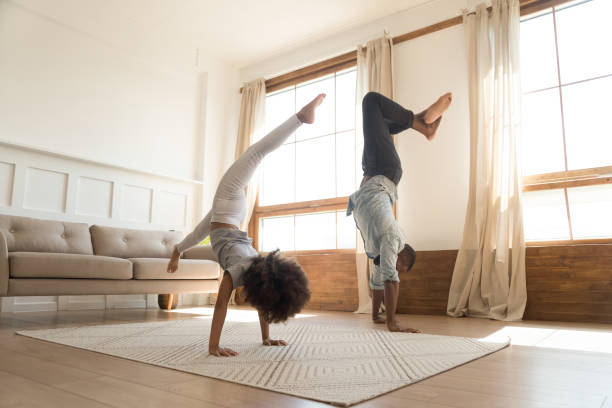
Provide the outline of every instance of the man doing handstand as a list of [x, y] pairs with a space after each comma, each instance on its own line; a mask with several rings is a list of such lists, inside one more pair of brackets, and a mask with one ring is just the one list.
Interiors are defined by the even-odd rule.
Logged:
[[[359, 190], [352, 194], [349, 199], [347, 215], [353, 214], [357, 227], [361, 232], [367, 256], [374, 260], [374, 270], [370, 278], [369, 284], [372, 291], [372, 318], [375, 323], [386, 323], [390, 332], [420, 332], [411, 328], [401, 328], [395, 318], [399, 292], [399, 272], [407, 272], [412, 268], [417, 253], [405, 241], [404, 235], [393, 214], [393, 206], [397, 198], [397, 185], [402, 175], [401, 163], [394, 145], [392, 135], [411, 128], [419, 132], [431, 141], [434, 137], [441, 120], [441, 116], [448, 108], [452, 100], [452, 93], [446, 93], [425, 111], [417, 115], [379, 93], [369, 92], [362, 100], [364, 146], [362, 165], [364, 175]], [[377, 314], [383, 301], [386, 307], [386, 321]]]

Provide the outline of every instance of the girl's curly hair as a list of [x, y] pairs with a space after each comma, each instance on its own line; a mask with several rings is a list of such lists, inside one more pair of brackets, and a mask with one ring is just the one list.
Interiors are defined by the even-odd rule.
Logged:
[[309, 300], [311, 294], [308, 283], [308, 279], [300, 264], [294, 259], [282, 256], [277, 249], [266, 256], [260, 255], [254, 259], [252, 264], [245, 272], [243, 279], [246, 296], [245, 300], [258, 310], [260, 314], [270, 323], [283, 322], [298, 313]]

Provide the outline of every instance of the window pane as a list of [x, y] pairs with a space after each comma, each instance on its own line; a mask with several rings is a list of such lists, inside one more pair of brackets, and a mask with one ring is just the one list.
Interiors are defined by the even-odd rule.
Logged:
[[575, 239], [603, 238], [612, 237], [612, 185], [606, 185], [592, 186], [568, 189], [568, 197], [573, 234]]
[[346, 216], [346, 210], [342, 210], [336, 212], [337, 220], [337, 247], [340, 249], [351, 249], [356, 247], [356, 228], [354, 220], [352, 216]]
[[335, 160], [334, 135], [330, 135], [295, 143], [296, 149], [296, 201], [307, 201], [320, 199], [334, 197], [336, 192], [335, 183]]
[[356, 173], [355, 162], [355, 135], [353, 130], [348, 132], [340, 133], [336, 135], [336, 159], [337, 195], [339, 197], [347, 196], [353, 193], [356, 188], [355, 177]]
[[313, 214], [297, 215], [295, 220], [296, 236], [296, 250], [332, 249], [336, 249], [336, 215], [334, 211], [333, 213], [317, 213]]
[[276, 249], [285, 250], [295, 250], [294, 239], [294, 216], [286, 216], [280, 217], [261, 218], [259, 245], [261, 251], [272, 251]]
[[[293, 87], [290, 89], [273, 94], [266, 97], [266, 101], [265, 134], [267, 134], [295, 113], [295, 91]], [[294, 134], [286, 142], [290, 142], [294, 141]]]
[[523, 175], [527, 175], [560, 171], [565, 171], [561, 111], [559, 88], [523, 95], [522, 101], [522, 147], [523, 161], [522, 165]]
[[612, 53], [610, 49], [610, 41], [612, 37], [612, 25], [609, 18], [612, 14], [612, 0], [594, 0], [571, 7], [559, 8], [556, 14], [557, 31], [561, 74], [562, 83], [566, 83], [595, 77], [612, 73]]
[[521, 38], [521, 69], [522, 91], [525, 92], [538, 89], [542, 89], [558, 85], [558, 77], [556, 55], [553, 20], [552, 13], [523, 21], [520, 26]]
[[319, 136], [328, 135], [334, 133], [335, 125], [334, 121], [335, 113], [334, 80], [334, 75], [326, 79], [320, 80], [304, 85], [298, 86], [296, 90], [296, 109], [298, 110], [319, 94], [324, 93], [327, 95], [323, 103], [317, 108], [316, 115], [316, 120], [314, 124], [310, 125], [304, 125], [299, 128], [296, 133], [296, 140], [302, 140]]
[[353, 129], [355, 128], [355, 114], [356, 82], [356, 71], [351, 71], [336, 76], [336, 131], [341, 131]]
[[612, 77], [562, 87], [563, 97], [567, 152], [568, 156], [568, 170], [612, 165], [612, 127], [610, 123], [610, 96], [612, 92]]
[[294, 202], [295, 196], [295, 144], [291, 143], [280, 147], [265, 157], [263, 165], [263, 182], [260, 191], [260, 205], [269, 205]]
[[565, 199], [564, 190], [559, 190], [541, 191], [527, 192], [522, 194], [524, 219], [525, 235], [526, 241], [559, 240], [570, 240], [569, 229]]

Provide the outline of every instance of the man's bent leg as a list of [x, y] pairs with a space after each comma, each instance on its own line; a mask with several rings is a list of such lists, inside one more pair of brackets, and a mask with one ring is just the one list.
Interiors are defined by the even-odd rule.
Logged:
[[365, 177], [372, 177], [378, 175], [384, 175], [397, 184], [402, 176], [401, 162], [396, 151], [392, 135], [411, 127], [414, 119], [414, 114], [400, 105], [378, 93], [370, 92], [362, 100], [364, 147], [362, 165]]
[[[379, 132], [381, 127], [385, 126], [390, 134], [395, 134], [405, 130], [411, 127], [414, 116], [413, 112], [404, 108], [399, 104], [379, 93], [374, 92], [370, 92], [364, 96], [362, 105], [364, 121], [364, 125], [368, 125], [368, 131]], [[383, 123], [380, 122], [379, 115], [383, 119]], [[364, 133], [367, 131], [364, 127]]]

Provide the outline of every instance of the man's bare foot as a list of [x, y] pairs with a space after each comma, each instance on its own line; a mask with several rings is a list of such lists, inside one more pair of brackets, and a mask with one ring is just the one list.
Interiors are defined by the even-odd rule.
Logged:
[[442, 117], [439, 117], [437, 120], [430, 124], [424, 123], [424, 117], [427, 112], [422, 112], [422, 113], [415, 115], [412, 126], [413, 129], [423, 134], [429, 141], [433, 140], [436, 134], [438, 128], [440, 124]]
[[174, 246], [174, 249], [170, 260], [167, 267], [167, 273], [175, 273], [178, 268], [179, 264], [180, 254], [176, 246]]
[[323, 92], [316, 97], [310, 102], [301, 109], [297, 114], [298, 119], [303, 123], [312, 124], [315, 120], [315, 111], [317, 107], [321, 104], [326, 96]]
[[377, 317], [373, 318], [373, 323], [378, 324], [385, 324], [386, 322], [386, 321], [383, 317], [379, 316], [375, 316]]
[[397, 325], [397, 323], [393, 323], [388, 325], [388, 330], [391, 332], [413, 333], [421, 333], [421, 331], [417, 329], [409, 328], [402, 328]]
[[426, 124], [430, 124], [434, 123], [437, 119], [441, 117], [444, 112], [448, 109], [452, 101], [452, 93], [448, 92], [442, 96], [424, 112], [423, 120]]

